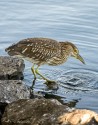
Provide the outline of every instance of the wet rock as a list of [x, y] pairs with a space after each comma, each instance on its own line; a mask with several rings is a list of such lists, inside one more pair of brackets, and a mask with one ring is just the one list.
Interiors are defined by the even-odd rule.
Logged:
[[24, 66], [24, 61], [21, 59], [16, 58], [14, 57], [0, 56], [0, 80], [8, 80], [12, 79], [15, 80], [19, 79], [23, 79], [23, 73], [22, 73], [24, 69], [25, 65]]
[[28, 99], [30, 96], [30, 92], [28, 87], [20, 80], [0, 80], [0, 102], [4, 102], [8, 103], [21, 99]]
[[11, 124], [16, 125], [59, 125], [57, 121], [57, 117], [61, 115], [62, 114], [67, 111], [66, 106], [62, 105], [58, 101], [54, 100], [47, 99], [49, 100], [43, 99], [23, 99], [25, 100], [20, 100], [16, 102], [14, 102], [8, 105], [3, 116], [2, 121], [2, 125], [13, 125]]

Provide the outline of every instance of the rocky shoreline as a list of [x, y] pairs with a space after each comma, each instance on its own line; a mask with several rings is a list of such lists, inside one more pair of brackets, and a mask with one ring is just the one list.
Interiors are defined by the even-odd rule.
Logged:
[[66, 125], [98, 125], [98, 114], [92, 111], [86, 110], [71, 109], [65, 105], [62, 105], [61, 103], [54, 99], [46, 99], [43, 97], [42, 97], [39, 99], [36, 95], [36, 98], [32, 99], [30, 99], [31, 93], [30, 88], [22, 81], [23, 77], [23, 73], [25, 66], [24, 61], [21, 59], [17, 59], [19, 58], [4, 56], [6, 57], [1, 56], [0, 59], [0, 124], [3, 125]]

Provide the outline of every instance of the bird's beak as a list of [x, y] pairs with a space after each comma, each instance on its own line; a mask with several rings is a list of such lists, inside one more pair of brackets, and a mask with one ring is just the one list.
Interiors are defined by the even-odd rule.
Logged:
[[85, 62], [83, 58], [78, 54], [76, 58], [82, 62], [84, 65], [85, 63]]

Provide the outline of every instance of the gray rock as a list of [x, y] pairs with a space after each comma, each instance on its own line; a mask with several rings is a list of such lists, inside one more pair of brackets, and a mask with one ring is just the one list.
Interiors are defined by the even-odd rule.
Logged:
[[24, 66], [24, 61], [21, 59], [16, 58], [14, 57], [4, 56], [0, 56], [0, 80], [6, 80], [11, 79], [15, 80], [19, 79], [23, 79], [23, 73], [22, 73], [24, 69], [25, 65]]
[[8, 103], [21, 99], [28, 99], [30, 96], [30, 92], [28, 87], [24, 84], [23, 83], [21, 80], [0, 80], [0, 102], [4, 102]]
[[2, 121], [2, 125], [59, 125], [57, 121], [57, 117], [67, 111], [66, 106], [62, 105], [56, 101], [55, 100], [45, 99], [23, 99], [25, 100], [20, 100], [16, 102], [14, 102], [8, 105], [3, 116]]

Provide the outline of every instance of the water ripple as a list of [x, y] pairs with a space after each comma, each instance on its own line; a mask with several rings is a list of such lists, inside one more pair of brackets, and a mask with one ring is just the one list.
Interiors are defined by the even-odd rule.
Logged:
[[76, 90], [87, 91], [92, 91], [96, 92], [94, 91], [98, 92], [98, 73], [96, 72], [91, 71], [87, 70], [83, 70], [80, 69], [76, 70], [71, 70], [67, 72], [60, 76], [61, 77], [57, 80], [61, 83], [59, 84], [65, 88]]

